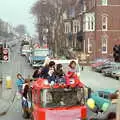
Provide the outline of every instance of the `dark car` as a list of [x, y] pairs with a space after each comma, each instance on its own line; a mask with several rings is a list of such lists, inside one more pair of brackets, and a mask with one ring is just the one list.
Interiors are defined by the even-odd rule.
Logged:
[[109, 77], [113, 76], [112, 75], [112, 72], [119, 69], [120, 68], [113, 67], [111, 68], [110, 68], [102, 70], [103, 75]]
[[109, 59], [97, 59], [93, 61], [91, 65], [92, 70], [94, 70], [98, 67], [102, 66], [102, 65], [110, 63], [112, 61]]
[[104, 64], [100, 66], [96, 67], [95, 71], [97, 72], [101, 72], [100, 73], [104, 70], [110, 68], [114, 67], [113, 66], [112, 64], [108, 63], [109, 64]]
[[120, 69], [112, 71], [111, 75], [112, 77], [117, 79], [118, 81], [120, 77]]

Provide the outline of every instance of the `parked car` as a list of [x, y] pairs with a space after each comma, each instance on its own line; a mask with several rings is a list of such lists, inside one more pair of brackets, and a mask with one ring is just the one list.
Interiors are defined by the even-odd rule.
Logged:
[[112, 72], [120, 69], [120, 65], [115, 64], [114, 63], [112, 68], [104, 69], [102, 71], [103, 75], [110, 77], [112, 76]]
[[118, 90], [116, 89], [101, 89], [103, 90], [99, 90], [91, 93], [91, 98], [95, 100], [96, 105], [100, 108], [101, 108], [103, 104], [107, 102], [108, 103], [110, 103], [111, 102], [109, 98], [110, 94], [113, 94], [118, 92]]
[[97, 67], [100, 67], [104, 65], [109, 64], [112, 62], [108, 60], [105, 60], [91, 64], [92, 70], [96, 70]]
[[120, 77], [120, 69], [117, 70], [113, 71], [112, 71], [111, 75], [112, 77], [117, 79], [118, 81]]
[[118, 69], [113, 67], [111, 68], [103, 69], [102, 72], [104, 76], [111, 77], [112, 71], [117, 70]]
[[[108, 110], [104, 112], [101, 114], [102, 115], [98, 117], [97, 115], [94, 117], [92, 118], [100, 118], [98, 119], [94, 119], [97, 120], [107, 120], [107, 119], [109, 115], [109, 114], [114, 113], [116, 113], [116, 110], [117, 102], [116, 102], [118, 98], [118, 90], [116, 89], [104, 89], [91, 93], [91, 97], [95, 102], [96, 106], [101, 110], [104, 103], [109, 103], [109, 105], [107, 109]], [[110, 100], [111, 95], [112, 97]]]
[[106, 63], [102, 65], [95, 68], [96, 73], [97, 72], [100, 72], [101, 74], [102, 70], [110, 68], [112, 68], [114, 66], [110, 63]]

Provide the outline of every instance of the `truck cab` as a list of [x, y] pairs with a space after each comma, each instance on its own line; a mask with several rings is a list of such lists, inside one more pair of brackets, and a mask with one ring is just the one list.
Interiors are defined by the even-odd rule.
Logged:
[[32, 104], [33, 108], [32, 115], [32, 120], [87, 120], [87, 109], [85, 105], [85, 101], [84, 86], [82, 83], [76, 84], [73, 78], [69, 85], [67, 84], [56, 84], [48, 83], [48, 80], [39, 78], [32, 84]]
[[43, 64], [47, 55], [49, 55], [49, 49], [39, 48], [37, 49], [33, 49], [30, 59], [30, 64], [31, 64], [33, 68], [35, 68], [43, 66]]

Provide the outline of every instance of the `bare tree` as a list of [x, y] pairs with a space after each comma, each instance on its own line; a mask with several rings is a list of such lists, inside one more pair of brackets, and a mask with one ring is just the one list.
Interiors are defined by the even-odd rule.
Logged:
[[[48, 34], [49, 42], [48, 40], [49, 47], [51, 47], [57, 51], [54, 52], [59, 52], [62, 46], [64, 38], [63, 35], [64, 37], [64, 26], [63, 19], [62, 19], [64, 11], [69, 9], [71, 6], [76, 0], [38, 0], [33, 6], [31, 9], [31, 13], [35, 16], [36, 16], [37, 20], [36, 26], [37, 30], [39, 33], [39, 37], [41, 44], [42, 42], [42, 38], [43, 32], [42, 32], [44, 28], [47, 28], [48, 30]], [[52, 29], [54, 26], [55, 34], [55, 40], [54, 42], [50, 42], [53, 41], [51, 35], [52, 37]]]

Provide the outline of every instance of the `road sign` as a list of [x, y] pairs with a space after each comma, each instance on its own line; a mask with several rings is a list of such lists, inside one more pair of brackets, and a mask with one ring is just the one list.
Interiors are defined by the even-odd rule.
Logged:
[[5, 62], [9, 60], [9, 52], [8, 48], [4, 48], [3, 51], [3, 61], [5, 61]]
[[3, 49], [3, 54], [8, 54], [8, 49]]
[[8, 60], [8, 56], [6, 55], [4, 55], [3, 58], [3, 60], [7, 61]]

